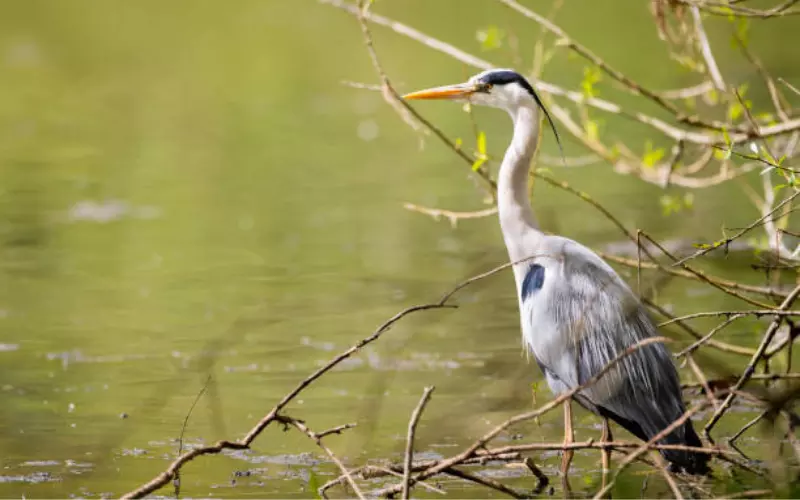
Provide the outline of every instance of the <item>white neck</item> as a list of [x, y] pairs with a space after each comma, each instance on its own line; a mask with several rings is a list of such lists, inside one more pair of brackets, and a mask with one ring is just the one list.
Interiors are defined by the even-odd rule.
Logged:
[[506, 152], [498, 174], [498, 208], [500, 223], [510, 260], [515, 261], [531, 256], [545, 235], [538, 229], [530, 203], [528, 193], [528, 180], [531, 161], [537, 146], [540, 122], [539, 112], [534, 103], [529, 106], [523, 105], [511, 113], [514, 124], [514, 131], [512, 141]]

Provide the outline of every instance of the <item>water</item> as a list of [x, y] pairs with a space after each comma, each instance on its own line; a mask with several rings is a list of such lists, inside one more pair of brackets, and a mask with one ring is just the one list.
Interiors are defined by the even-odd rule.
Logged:
[[[466, 169], [431, 137], [424, 150], [377, 94], [340, 85], [341, 80], [376, 81], [352, 18], [312, 2], [242, 1], [223, 6], [216, 2], [98, 2], [88, 0], [65, 3], [34, 1], [3, 4], [0, 20], [0, 327], [0, 497], [117, 496], [154, 476], [174, 457], [184, 417], [211, 374], [212, 378], [185, 431], [185, 447], [240, 437], [302, 378], [406, 306], [432, 301], [464, 279], [502, 263], [506, 256], [494, 217], [464, 222], [455, 228], [401, 208], [404, 202], [461, 210], [483, 209]], [[455, 453], [494, 423], [532, 407], [530, 388], [540, 375], [522, 356], [512, 279], [507, 272], [472, 286], [458, 294], [459, 310], [428, 311], [407, 318], [376, 343], [304, 392], [287, 410], [317, 431], [352, 421], [359, 427], [325, 440], [352, 466], [377, 458], [400, 459], [408, 418], [426, 384], [438, 387], [418, 431], [419, 449], [431, 458]], [[270, 427], [249, 451], [202, 458], [187, 466], [181, 483], [184, 496], [310, 497], [309, 484], [329, 479], [336, 470], [313, 444], [301, 434]], [[655, 200], [662, 191], [596, 166], [555, 172], [599, 199], [631, 227], [649, 228], [663, 238], [716, 237], [722, 216], [729, 227], [748, 221], [756, 212], [732, 200], [727, 188], [705, 191], [692, 216], [664, 218]], [[601, 247], [623, 239], [602, 216], [570, 196], [540, 185], [534, 200], [546, 229]], [[376, 43], [402, 89], [437, 83], [447, 73], [459, 79], [466, 71], [410, 43], [376, 31]], [[431, 21], [449, 9], [445, 2], [422, 10], [419, 2], [387, 2], [385, 9], [477, 52], [474, 31], [485, 24], [481, 9], [460, 11], [455, 25], [442, 28]], [[659, 300], [685, 312], [732, 307], [731, 301], [697, 284], [671, 281], [659, 293]], [[443, 105], [425, 109], [452, 134], [469, 137], [471, 126], [457, 109]], [[531, 440], [552, 440], [561, 433], [561, 416], [554, 414], [514, 431]], [[500, 153], [508, 133], [506, 118], [488, 110], [477, 115], [490, 134], [490, 151]], [[596, 454], [578, 454], [575, 482], [597, 480]], [[626, 48], [588, 29], [585, 41], [624, 61]], [[578, 439], [596, 435], [597, 420], [580, 411]], [[463, 496], [484, 496], [488, 492], [450, 479], [443, 484]], [[759, 282], [741, 261], [713, 269]], [[566, 26], [581, 33], [583, 16], [575, 8], [564, 12]], [[558, 457], [542, 454], [542, 469], [554, 478]], [[658, 45], [650, 26], [630, 26], [647, 34], [642, 50]], [[521, 30], [523, 26], [500, 7], [491, 13]], [[748, 413], [725, 422], [724, 434], [747, 420]], [[519, 470], [498, 468], [493, 473], [520, 475], [519, 486], [528, 481]], [[626, 6], [620, 1], [599, 16], [611, 18]], [[757, 338], [743, 327], [739, 339], [752, 345]], [[553, 68], [580, 67], [564, 60]]]

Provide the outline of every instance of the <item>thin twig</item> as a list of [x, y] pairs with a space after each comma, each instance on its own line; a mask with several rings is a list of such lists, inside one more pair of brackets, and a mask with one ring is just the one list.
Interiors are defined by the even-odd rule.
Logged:
[[[184, 419], [178, 441], [178, 447], [177, 454], [179, 455], [183, 452], [184, 438], [185, 432], [188, 426], [189, 421], [194, 409], [201, 398], [206, 391], [212, 379], [212, 375], [209, 374], [205, 382], [192, 403]], [[180, 498], [180, 475], [176, 474], [173, 482], [175, 490], [174, 493], [176, 498]]]
[[[605, 252], [596, 251], [603, 259], [632, 268], [652, 269], [667, 273], [673, 276], [700, 281], [706, 281], [701, 279], [695, 274], [669, 266], [662, 266], [658, 264], [649, 262], [639, 262], [636, 260], [623, 257]], [[726, 288], [736, 290], [757, 294], [772, 298], [777, 298], [781, 299], [785, 298], [786, 294], [772, 287], [765, 287], [750, 285], [729, 280], [716, 276], [704, 273], [706, 279], [711, 280]]]
[[443, 470], [444, 473], [452, 476], [457, 477], [479, 484], [506, 494], [514, 498], [520, 499], [529, 498], [527, 494], [506, 486], [499, 482], [491, 478], [474, 474], [472, 474], [454, 467], [449, 467]]
[[[724, 352], [745, 356], [752, 356], [755, 351], [752, 349], [712, 339], [705, 341], [705, 345]], [[662, 316], [671, 319], [676, 317], [661, 306], [646, 297], [642, 297], [642, 302]], [[702, 335], [684, 321], [677, 320], [674, 324], [680, 327], [690, 335], [696, 339], [703, 339]]]
[[674, 266], [679, 266], [688, 261], [704, 255], [713, 250], [727, 245], [731, 242], [740, 238], [745, 234], [762, 223], [767, 218], [774, 214], [785, 205], [792, 202], [800, 193], [800, 191], [796, 191], [779, 203], [775, 208], [732, 236], [716, 242], [688, 256], [683, 258], [672, 264]]
[[[716, 410], [704, 428], [704, 433], [709, 440], [714, 443], [710, 436], [710, 432], [722, 416], [730, 407], [738, 392], [754, 373], [757, 364], [765, 352], [783, 319], [782, 317], [777, 317], [772, 322], [767, 329], [759, 346], [739, 379], [733, 387], [721, 406]], [[779, 310], [786, 310], [792, 305], [800, 293], [800, 286], [797, 286], [787, 297], [779, 307]]]
[[[676, 359], [690, 354], [702, 345], [709, 341], [713, 335], [722, 330], [738, 319], [745, 316], [744, 315], [736, 314], [727, 319], [719, 325], [711, 330], [704, 336], [693, 343], [692, 344], [675, 355]], [[681, 321], [678, 317], [666, 322], [658, 326], [662, 326], [665, 324]]]
[[409, 421], [407, 439], [404, 459], [402, 500], [408, 500], [410, 491], [409, 484], [413, 454], [415, 434], [418, 423], [424, 409], [431, 397], [431, 395], [435, 388], [433, 385], [425, 388], [422, 396], [417, 406], [414, 410]]
[[693, 4], [690, 8], [693, 19], [697, 36], [698, 43], [712, 81], [718, 91], [723, 92], [727, 89], [723, 79], [712, 52], [711, 47], [707, 38], [698, 7]]
[[307, 427], [303, 421], [301, 420], [281, 415], [277, 415], [275, 420], [287, 425], [291, 425], [306, 435], [320, 447], [337, 466], [342, 472], [358, 498], [362, 500], [365, 498], [363, 493], [360, 489], [347, 468], [328, 446], [323, 443], [322, 436], [317, 434]]
[[537, 495], [542, 492], [546, 488], [549, 483], [549, 479], [548, 478], [535, 463], [531, 457], [526, 457], [523, 463], [531, 472], [538, 480], [537, 486], [534, 490], [534, 495]]
[[410, 203], [404, 203], [404, 208], [408, 210], [424, 214], [433, 218], [434, 220], [438, 220], [443, 217], [447, 219], [454, 229], [457, 225], [458, 221], [464, 219], [475, 219], [495, 215], [498, 210], [496, 206], [481, 210], [466, 212], [451, 211], [449, 210], [424, 207]]
[[[755, 425], [771, 412], [768, 410], [764, 410], [757, 416], [747, 423], [732, 436], [727, 440], [729, 445], [733, 448], [739, 451], [738, 447], [736, 446], [736, 442], [744, 433]], [[740, 454], [745, 455], [741, 452], [740, 450]]]

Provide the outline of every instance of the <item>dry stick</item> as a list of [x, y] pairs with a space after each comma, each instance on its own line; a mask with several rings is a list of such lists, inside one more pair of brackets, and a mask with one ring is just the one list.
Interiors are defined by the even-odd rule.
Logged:
[[[358, 498], [362, 500], [365, 498], [362, 492], [348, 470], [336, 455], [332, 451], [332, 450], [323, 443], [321, 439], [323, 436], [315, 433], [305, 425], [305, 423], [301, 420], [281, 415], [277, 415], [275, 420], [285, 425], [291, 425], [306, 435], [319, 446], [340, 469]], [[340, 433], [344, 428], [348, 428], [355, 425], [350, 423], [349, 426], [341, 426], [326, 432], [329, 434], [333, 432]]]
[[[703, 432], [710, 442], [715, 442], [711, 439], [710, 432], [722, 416], [730, 407], [738, 392], [754, 373], [756, 365], [763, 355], [782, 322], [782, 317], [779, 316], [774, 319], [765, 333], [761, 343], [748, 364], [743, 373], [719, 408], [715, 412], [704, 428]], [[786, 310], [791, 306], [800, 293], [800, 286], [797, 286], [787, 297], [779, 307], [779, 310]]]
[[[370, 479], [388, 476], [393, 476], [402, 480], [403, 463], [398, 465], [390, 465], [385, 467], [373, 465], [367, 465], [359, 467], [350, 471], [352, 475], [360, 477], [362, 479]], [[318, 489], [318, 493], [324, 498], [327, 490], [332, 487], [346, 482], [346, 477], [343, 475], [340, 476], [327, 482]], [[412, 471], [418, 471], [423, 470], [436, 462], [432, 460], [428, 460], [412, 464]], [[447, 494], [444, 490], [430, 485], [423, 481], [419, 481], [419, 485], [431, 491], [441, 494]], [[516, 461], [520, 459], [519, 453], [510, 453], [494, 458], [498, 460], [511, 460]], [[480, 463], [476, 460], [475, 463]]]
[[495, 215], [499, 209], [495, 206], [485, 209], [475, 211], [465, 212], [425, 207], [406, 202], [402, 205], [405, 209], [427, 215], [431, 217], [436, 221], [443, 217], [449, 220], [452, 227], [455, 228], [459, 220], [466, 219], [475, 219]]
[[700, 84], [684, 88], [672, 90], [661, 91], [657, 94], [666, 99], [686, 99], [701, 96], [707, 93], [714, 88], [712, 82], [708, 81], [705, 81]]
[[733, 237], [728, 237], [694, 253], [675, 262], [672, 266], [681, 266], [686, 262], [706, 254], [715, 249], [726, 246], [731, 242], [739, 238], [754, 228], [760, 225], [766, 219], [774, 214], [785, 205], [795, 199], [800, 193], [800, 191], [796, 191], [786, 198], [768, 213], [764, 215], [749, 225], [738, 232]]
[[[711, 339], [706, 341], [705, 345], [723, 352], [746, 356], [752, 356], [755, 350]], [[661, 306], [650, 300], [646, 297], [642, 297], [642, 302], [665, 318], [673, 319], [675, 316]], [[683, 321], [676, 321], [675, 324], [680, 327], [690, 335], [697, 339], [701, 339], [703, 336], [693, 328]]]
[[[733, 36], [743, 54], [755, 67], [764, 81], [769, 93], [772, 102], [777, 114], [781, 120], [786, 121], [790, 119], [784, 107], [785, 99], [775, 84], [774, 80], [761, 62], [752, 52], [748, 47], [748, 45], [735, 30]], [[750, 111], [746, 105], [743, 110]]]
[[687, 354], [687, 361], [697, 380], [702, 386], [710, 403], [714, 409], [718, 409], [718, 403], [716, 398], [708, 383], [707, 378], [702, 371], [691, 354]]
[[[596, 253], [604, 259], [612, 262], [634, 268], [639, 267], [647, 269], [659, 270], [673, 276], [699, 281], [703, 281], [694, 274], [682, 270], [646, 262], [637, 263], [636, 260], [598, 251]], [[785, 298], [786, 294], [772, 288], [745, 284], [706, 274], [706, 277], [728, 288], [761, 295], [772, 298]]]
[[[772, 305], [766, 304], [741, 294], [733, 290], [730, 290], [718, 283], [710, 279], [702, 272], [691, 267], [684, 263], [685, 259], [679, 260], [662, 245], [646, 233], [642, 232], [642, 236], [654, 245], [665, 255], [674, 261], [673, 266], [678, 265], [687, 271], [697, 276], [701, 281], [705, 282], [727, 294], [763, 309], [770, 309]], [[733, 241], [734, 238], [729, 241]]]
[[[420, 481], [418, 484], [423, 487], [431, 491], [444, 495], [446, 495], [446, 491], [436, 487], [428, 484], [424, 481]], [[403, 474], [399, 473], [387, 468], [379, 467], [375, 467], [375, 469], [381, 471], [385, 475], [389, 475], [403, 479]], [[377, 475], [372, 477], [378, 477]], [[336, 482], [339, 482], [337, 478]]]
[[[774, 381], [781, 380], [800, 380], [800, 373], [787, 373], [783, 374], [755, 374], [751, 376], [750, 380]], [[709, 381], [709, 385], [716, 385], [727, 382], [733, 382], [732, 379], [716, 379]], [[699, 387], [701, 386], [697, 384], [683, 384], [681, 389], [687, 389]]]
[[789, 413], [785, 411], [781, 411], [781, 415], [783, 416], [786, 421], [787, 427], [787, 439], [791, 444], [797, 461], [800, 462], [800, 443], [797, 438], [796, 433], [796, 428], [794, 418]]
[[655, 458], [655, 462], [658, 468], [671, 490], [675, 499], [678, 500], [683, 500], [683, 495], [682, 495], [678, 486], [675, 482], [675, 480], [673, 476], [668, 469], [664, 459], [659, 453], [654, 451]]
[[725, 316], [729, 318], [736, 317], [754, 316], [758, 318], [765, 316], [779, 316], [783, 317], [800, 316], [800, 311], [794, 310], [783, 311], [776, 309], [762, 309], [760, 310], [745, 310], [723, 311], [713, 311], [687, 314], [662, 323], [657, 326], [661, 327], [679, 321], [683, 321], [691, 319], [710, 317]]
[[[502, 455], [510, 453], [519, 453], [529, 451], [555, 451], [597, 449], [608, 448], [621, 453], [625, 450], [639, 448], [643, 443], [624, 441], [601, 442], [594, 439], [588, 439], [584, 441], [566, 444], [562, 443], [530, 443], [502, 446], [495, 448], [487, 448], [479, 452], [482, 459], [491, 458], [496, 455]], [[686, 445], [670, 444], [656, 444], [649, 447], [654, 450], [667, 450], [695, 452], [715, 456], [733, 456], [733, 453], [716, 447], [695, 447]]]
[[355, 427], [358, 425], [355, 423], [349, 423], [347, 424], [343, 424], [321, 432], [316, 433], [317, 438], [322, 438], [333, 434], [340, 435], [344, 431]]
[[[641, 443], [620, 441], [603, 443], [590, 439], [582, 442], [576, 442], [566, 445], [562, 443], [532, 443], [513, 445], [487, 449], [480, 449], [476, 451], [476, 456], [461, 461], [458, 465], [483, 464], [488, 461], [519, 461], [520, 453], [529, 451], [601, 449], [606, 447], [618, 453], [624, 453], [624, 450], [636, 449], [640, 447]], [[720, 448], [694, 447], [684, 445], [652, 444], [649, 449], [656, 450], [675, 450], [702, 453], [715, 456], [745, 470], [760, 475], [764, 474], [736, 460], [734, 453]], [[403, 471], [403, 464], [389, 465], [385, 468], [370, 466], [366, 466], [353, 472], [360, 473], [361, 477], [366, 479], [391, 475], [402, 477], [397, 471]], [[534, 494], [540, 493], [549, 482], [546, 476], [536, 466], [528, 456], [524, 462], [539, 481]], [[413, 472], [423, 471], [441, 463], [445, 460], [428, 460], [413, 464]], [[345, 477], [341, 476], [328, 482], [322, 489], [326, 489], [343, 481]], [[653, 466], [657, 465], [642, 457], [635, 458]]]
[[735, 434], [727, 440], [729, 445], [736, 450], [743, 456], [747, 458], [738, 448], [735, 443], [744, 433], [755, 425], [767, 415], [771, 412], [768, 409], [761, 412], [761, 413], [746, 424]]
[[[707, 334], [690, 345], [678, 353], [674, 355], [677, 359], [678, 358], [688, 355], [690, 356], [692, 352], [710, 340], [713, 335], [722, 330], [738, 319], [745, 316], [740, 314], [736, 314], [727, 319], [719, 325], [714, 328]], [[676, 318], [667, 322], [660, 324], [658, 327], [681, 320]]]
[[537, 486], [534, 490], [534, 495], [537, 495], [543, 491], [545, 487], [550, 483], [548, 478], [535, 463], [531, 457], [526, 457], [523, 463], [524, 463], [531, 472], [538, 480]]
[[[619, 453], [626, 449], [637, 448], [642, 444], [629, 442], [617, 442], [603, 443], [590, 440], [565, 445], [561, 443], [534, 443], [518, 445], [510, 445], [502, 447], [489, 449], [484, 452], [486, 455], [530, 451], [559, 450], [601, 449], [606, 448]], [[685, 445], [657, 444], [652, 444], [649, 449], [658, 450], [667, 450], [686, 451], [711, 455], [728, 462], [744, 470], [760, 476], [764, 476], [763, 472], [754, 469], [745, 463], [738, 461], [735, 453], [716, 447], [712, 448], [706, 447], [693, 447]], [[656, 466], [652, 462], [638, 455], [635, 460], [642, 461], [652, 466]]]
[[781, 84], [782, 83], [795, 93], [795, 94], [800, 95], [800, 89], [797, 88], [781, 77], [779, 77], [778, 80]]
[[435, 386], [429, 386], [424, 389], [424, 392], [417, 406], [412, 413], [411, 418], [409, 422], [407, 439], [404, 459], [402, 499], [407, 500], [409, 497], [409, 481], [413, 456], [414, 439], [417, 425], [426, 405], [430, 399]]
[[[790, 333], [786, 337], [781, 340], [774, 346], [768, 347], [767, 351], [765, 352], [764, 357], [768, 360], [770, 359], [779, 352], [781, 352], [788, 344], [789, 348], [790, 355], [791, 353], [792, 346], [796, 338], [800, 338], [792, 335], [790, 329]], [[789, 358], [789, 362], [791, 362], [791, 355]], [[786, 366], [790, 369], [790, 364]]]
[[529, 496], [525, 493], [509, 487], [491, 478], [472, 474], [453, 467], [448, 467], [443, 472], [449, 475], [471, 481], [506, 494], [514, 498], [521, 499], [529, 498]]
[[[411, 478], [411, 484], [417, 481], [426, 479], [445, 470], [449, 467], [460, 463], [464, 460], [472, 457], [478, 449], [484, 447], [486, 443], [502, 432], [507, 428], [520, 422], [532, 419], [546, 413], [565, 402], [576, 393], [594, 384], [620, 361], [643, 347], [658, 342], [667, 342], [671, 340], [664, 337], [653, 337], [643, 340], [631, 346], [614, 358], [601, 370], [594, 376], [581, 385], [563, 393], [557, 398], [535, 410], [514, 416], [497, 426], [475, 442], [463, 452], [443, 461]], [[376, 496], [396, 493], [401, 490], [402, 485], [397, 485], [380, 490]]]
[[701, 53], [706, 63], [708, 69], [709, 75], [717, 90], [721, 92], [726, 92], [726, 86], [716, 62], [702, 23], [702, 21], [698, 7], [694, 4], [690, 9], [692, 15], [699, 46], [700, 44]]
[[[203, 386], [196, 396], [184, 419], [178, 441], [178, 456], [183, 452], [184, 437], [189, 421], [194, 409], [201, 398], [206, 391], [213, 377], [209, 374]], [[175, 488], [175, 497], [180, 498], [180, 477], [177, 473], [173, 481]]]

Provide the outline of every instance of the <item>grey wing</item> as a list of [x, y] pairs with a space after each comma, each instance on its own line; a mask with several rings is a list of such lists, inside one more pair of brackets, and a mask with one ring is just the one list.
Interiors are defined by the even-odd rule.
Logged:
[[[595, 255], [581, 248], [577, 255], [565, 255], [561, 286], [553, 287], [548, 302], [553, 321], [561, 329], [560, 333], [566, 341], [567, 364], [572, 364], [562, 380], [560, 372], [564, 370], [564, 363], [548, 364], [545, 370], [565, 384], [570, 376], [579, 384], [587, 382], [626, 349], [649, 337], [656, 335], [657, 329], [643, 307], [616, 273]], [[589, 409], [614, 420], [642, 439], [647, 439], [657, 433], [683, 414], [684, 410], [678, 375], [669, 353], [663, 344], [655, 343], [640, 348], [621, 360], [596, 383], [576, 395], [576, 399]]]

